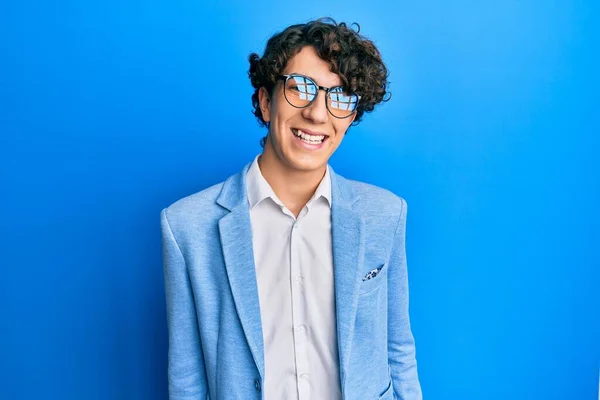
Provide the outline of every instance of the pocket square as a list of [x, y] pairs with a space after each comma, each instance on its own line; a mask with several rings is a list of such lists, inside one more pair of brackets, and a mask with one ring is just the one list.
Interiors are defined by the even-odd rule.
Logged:
[[370, 271], [364, 276], [362, 280], [365, 281], [374, 278], [380, 272], [383, 267], [383, 264], [381, 267], [374, 269]]

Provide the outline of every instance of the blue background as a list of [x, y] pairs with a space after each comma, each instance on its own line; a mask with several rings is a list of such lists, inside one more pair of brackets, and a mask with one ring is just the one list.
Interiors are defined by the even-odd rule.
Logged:
[[260, 152], [259, 140], [264, 134], [251, 113], [247, 57], [253, 50], [262, 54], [267, 38], [288, 25], [325, 15], [361, 24], [363, 33], [378, 45], [390, 70], [392, 99], [354, 128], [330, 162], [343, 176], [383, 186], [404, 197], [409, 203], [407, 241], [412, 317], [421, 382], [426, 399], [597, 399], [600, 349], [599, 243], [600, 165], [598, 161], [599, 9], [595, 1], [507, 1], [333, 2], [303, 1], [299, 3], [248, 2], [138, 1], [97, 1], [3, 2], [0, 8], [0, 146], [1, 264], [0, 399], [166, 399], [167, 338], [159, 223], [159, 210], [177, 199], [225, 179]]

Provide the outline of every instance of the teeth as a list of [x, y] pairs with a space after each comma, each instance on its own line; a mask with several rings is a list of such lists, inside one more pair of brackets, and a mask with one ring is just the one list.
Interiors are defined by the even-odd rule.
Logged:
[[324, 140], [325, 136], [323, 135], [311, 135], [307, 134], [300, 130], [293, 130], [293, 133], [297, 136], [301, 138], [306, 142], [310, 144], [319, 144]]

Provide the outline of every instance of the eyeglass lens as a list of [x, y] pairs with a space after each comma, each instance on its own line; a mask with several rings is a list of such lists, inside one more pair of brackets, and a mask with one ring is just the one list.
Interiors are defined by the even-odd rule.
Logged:
[[[286, 98], [293, 106], [301, 108], [309, 105], [316, 98], [318, 91], [318, 87], [315, 82], [308, 78], [303, 76], [291, 75], [286, 82], [285, 92]], [[358, 101], [358, 95], [345, 93], [342, 87], [334, 87], [327, 94], [327, 104], [328, 108], [333, 115], [339, 117], [344, 117], [353, 113], [356, 108]]]

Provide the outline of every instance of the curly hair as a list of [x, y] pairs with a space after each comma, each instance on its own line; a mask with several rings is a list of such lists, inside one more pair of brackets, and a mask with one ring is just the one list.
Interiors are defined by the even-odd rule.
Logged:
[[[365, 112], [371, 112], [377, 104], [390, 99], [391, 93], [386, 91], [388, 84], [388, 71], [382, 60], [381, 55], [373, 42], [360, 35], [360, 26], [356, 23], [357, 30], [353, 29], [343, 22], [338, 24], [331, 18], [322, 18], [303, 24], [293, 25], [269, 38], [262, 58], [254, 52], [248, 58], [250, 65], [248, 73], [251, 83], [255, 90], [252, 96], [253, 113], [258, 120], [259, 125], [268, 127], [268, 123], [264, 121], [260, 107], [258, 94], [261, 87], [265, 87], [271, 97], [279, 75], [282, 74], [289, 60], [297, 54], [304, 46], [313, 46], [320, 58], [329, 63], [331, 72], [336, 73], [341, 79], [344, 90], [357, 93], [361, 98], [357, 108], [353, 126], [360, 122]], [[260, 141], [263, 148], [266, 137]]]

